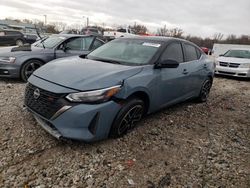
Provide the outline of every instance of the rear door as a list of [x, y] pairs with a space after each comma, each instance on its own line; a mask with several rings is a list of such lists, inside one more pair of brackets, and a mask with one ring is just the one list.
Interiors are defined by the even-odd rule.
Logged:
[[202, 54], [199, 49], [195, 46], [191, 44], [187, 43], [183, 43], [183, 46], [185, 58], [185, 63], [188, 77], [187, 78], [186, 82], [187, 84], [185, 85], [186, 97], [189, 98], [197, 95], [197, 91], [198, 93], [200, 89], [200, 83], [201, 83], [204, 76], [203, 77], [203, 72], [205, 67], [204, 63], [201, 59], [201, 56]]
[[61, 45], [59, 47], [56, 51], [56, 58], [69, 57], [69, 56], [80, 55], [84, 55], [89, 53], [90, 51], [90, 47], [93, 42], [94, 38], [95, 37], [75, 37], [67, 40]]
[[187, 91], [184, 89], [187, 84], [187, 78], [188, 76], [185, 71], [186, 71], [186, 66], [184, 62], [184, 56], [182, 46], [180, 42], [173, 42], [167, 46], [160, 59], [160, 61], [169, 60], [169, 59], [177, 61], [180, 65], [176, 68], [164, 68], [154, 70], [156, 71], [160, 71], [158, 72], [159, 76], [158, 83], [159, 106], [163, 107], [169, 105], [176, 103], [183, 100], [183, 97]]

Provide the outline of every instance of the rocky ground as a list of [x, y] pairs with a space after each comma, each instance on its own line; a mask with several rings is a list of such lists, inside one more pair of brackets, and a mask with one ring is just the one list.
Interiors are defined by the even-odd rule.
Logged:
[[29, 187], [44, 188], [51, 187], [55, 188], [70, 187], [146, 187], [150, 188], [175, 187], [210, 187], [223, 188], [229, 187], [246, 188], [250, 187], [250, 81], [225, 78], [215, 78], [209, 101], [203, 105], [192, 102], [186, 102], [146, 117], [133, 132], [120, 139], [111, 139], [91, 144], [72, 142], [67, 143], [54, 139], [36, 124], [33, 118], [23, 107], [23, 93], [25, 84], [14, 80], [0, 80], [0, 187]]

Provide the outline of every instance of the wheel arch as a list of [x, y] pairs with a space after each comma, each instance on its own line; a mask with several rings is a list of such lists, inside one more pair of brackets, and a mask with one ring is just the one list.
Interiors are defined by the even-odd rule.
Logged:
[[21, 73], [23, 68], [29, 61], [34, 60], [40, 61], [43, 65], [46, 63], [45, 61], [39, 58], [30, 58], [28, 59], [27, 59], [21, 64], [19, 74], [20, 79], [21, 77]]
[[142, 100], [143, 100], [143, 101], [145, 104], [145, 114], [147, 114], [149, 110], [150, 104], [150, 98], [147, 92], [143, 91], [139, 90], [141, 91], [136, 91], [130, 94], [127, 98], [128, 99], [134, 98], [138, 98]]

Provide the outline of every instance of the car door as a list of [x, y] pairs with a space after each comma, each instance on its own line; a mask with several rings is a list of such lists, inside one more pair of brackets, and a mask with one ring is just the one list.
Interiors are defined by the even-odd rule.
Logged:
[[0, 31], [0, 45], [6, 45], [6, 33], [4, 31]]
[[204, 62], [201, 59], [201, 53], [199, 49], [195, 46], [191, 44], [187, 43], [183, 43], [183, 46], [185, 58], [185, 63], [188, 77], [187, 78], [186, 83], [188, 83], [184, 86], [186, 93], [185, 95], [187, 99], [188, 98], [195, 97], [193, 96], [197, 95], [197, 91], [200, 90], [200, 83], [201, 83], [204, 76], [203, 75], [204, 70], [205, 66]]
[[186, 92], [184, 89], [184, 87], [187, 83], [186, 65], [184, 63], [184, 56], [182, 47], [180, 42], [172, 42], [167, 46], [165, 50], [162, 54], [160, 58], [160, 61], [169, 60], [174, 60], [178, 62], [180, 65], [176, 68], [162, 68], [158, 70], [156, 68], [156, 72], [157, 70], [159, 75], [158, 84], [159, 106], [163, 107], [169, 105], [176, 103], [182, 100]]
[[13, 45], [13, 41], [11, 40], [11, 36], [10, 31], [1, 31], [0, 34], [0, 45]]
[[56, 51], [56, 58], [69, 57], [69, 56], [80, 55], [84, 55], [89, 53], [90, 51], [90, 47], [94, 39], [94, 37], [75, 37], [70, 39], [69, 39], [64, 42], [60, 45]]

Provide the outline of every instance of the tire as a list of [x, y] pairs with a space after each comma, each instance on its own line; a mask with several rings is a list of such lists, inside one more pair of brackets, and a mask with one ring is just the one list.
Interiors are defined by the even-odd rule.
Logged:
[[198, 96], [197, 101], [202, 103], [207, 101], [207, 100], [209, 96], [210, 90], [212, 86], [212, 80], [211, 78], [207, 78], [204, 82], [200, 91], [199, 98]]
[[42, 62], [38, 60], [31, 60], [27, 61], [22, 67], [21, 70], [21, 79], [25, 82], [27, 82], [28, 78], [30, 77], [32, 73], [43, 65], [43, 62]]
[[23, 40], [19, 39], [16, 40], [16, 45], [19, 46], [23, 46], [24, 44]]
[[112, 125], [110, 132], [109, 137], [114, 138], [122, 137], [124, 135], [130, 130], [132, 130], [136, 125], [136, 123], [140, 121], [143, 116], [145, 112], [145, 103], [140, 99], [136, 98], [132, 98], [125, 103], [122, 108], [117, 115]]

